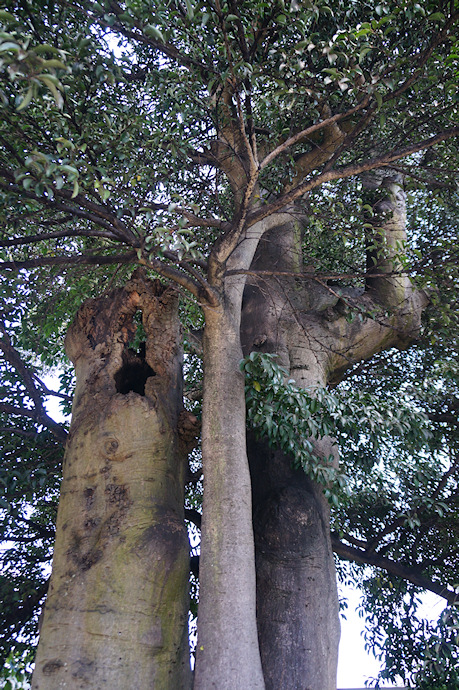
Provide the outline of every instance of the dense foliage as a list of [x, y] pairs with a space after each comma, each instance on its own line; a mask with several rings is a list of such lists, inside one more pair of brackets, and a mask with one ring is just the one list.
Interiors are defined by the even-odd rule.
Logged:
[[[28, 662], [48, 578], [66, 425], [54, 420], [44, 404], [53, 396], [69, 412], [74, 381], [63, 351], [63, 335], [82, 301], [123, 283], [138, 263], [179, 286], [188, 360], [186, 386], [192, 409], [199, 413], [201, 297], [209, 293], [206, 260], [235, 224], [251, 218], [229, 169], [222, 169], [218, 139], [233, 117], [241, 125], [240, 138], [255, 144], [258, 152], [258, 206], [251, 209], [254, 218], [296, 202], [303, 231], [303, 267], [334, 291], [363, 286], [368, 238], [379, 194], [366, 190], [359, 176], [373, 159], [404, 174], [408, 208], [408, 246], [398, 247], [400, 264], [431, 297], [418, 343], [406, 352], [390, 351], [353, 366], [336, 388], [302, 392], [287, 381], [273, 358], [253, 355], [244, 360], [249, 423], [325, 486], [333, 509], [333, 536], [340, 577], [361, 586], [367, 619], [367, 642], [387, 663], [382, 677], [416, 682], [420, 688], [452, 689], [457, 683], [457, 611], [454, 604], [458, 583], [459, 380], [457, 132], [457, 10], [454, 2], [291, 1], [204, 2], [82, 1], [8, 0], [0, 12], [0, 450], [0, 596], [0, 657], [9, 675], [15, 665]], [[435, 628], [416, 616], [421, 591], [428, 589], [443, 595], [450, 605]], [[344, 457], [339, 471], [314, 456], [308, 438], [334, 434]], [[200, 511], [199, 457], [193, 456], [187, 502], [190, 516]], [[331, 119], [342, 126], [339, 140], [330, 144], [317, 122]], [[60, 377], [59, 391], [50, 392], [43, 377], [56, 367]], [[348, 320], [364, 317], [348, 302]], [[241, 165], [249, 171], [253, 162], [249, 151]]]

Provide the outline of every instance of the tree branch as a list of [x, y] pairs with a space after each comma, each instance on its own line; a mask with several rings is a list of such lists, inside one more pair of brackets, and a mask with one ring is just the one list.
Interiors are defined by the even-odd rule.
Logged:
[[333, 551], [341, 558], [363, 564], [370, 565], [380, 568], [423, 589], [430, 591], [447, 600], [452, 605], [458, 602], [459, 598], [459, 594], [439, 583], [433, 581], [423, 575], [418, 568], [410, 567], [374, 553], [370, 554], [360, 549], [343, 544], [336, 535], [332, 534], [331, 537]]
[[[219, 302], [217, 296], [208, 283], [196, 272], [192, 271], [196, 276], [196, 281], [184, 272], [166, 264], [158, 259], [151, 257], [144, 253], [137, 261], [142, 265], [153, 270], [159, 274], [185, 288], [201, 301], [207, 303], [212, 306], [218, 306]], [[187, 266], [187, 270], [190, 271], [191, 266]]]
[[138, 237], [117, 218], [116, 214], [111, 212], [109, 207], [92, 201], [80, 193], [74, 198], [71, 191], [63, 189], [59, 190], [54, 189], [54, 199], [43, 196], [40, 196], [31, 191], [26, 190], [16, 183], [14, 176], [10, 170], [0, 167], [0, 174], [5, 181], [0, 183], [0, 187], [6, 191], [15, 193], [19, 196], [31, 199], [43, 206], [68, 213], [74, 216], [90, 220], [109, 231], [112, 236], [135, 246], [139, 244]]
[[264, 169], [271, 162], [279, 155], [292, 146], [300, 142], [309, 137], [314, 133], [326, 127], [329, 127], [349, 117], [367, 106], [371, 98], [367, 95], [358, 105], [343, 113], [339, 113], [325, 119], [299, 132], [288, 139], [282, 144], [277, 147], [266, 156], [260, 164], [260, 170]]
[[[117, 31], [127, 38], [153, 48], [165, 56], [172, 59], [177, 63], [187, 68], [195, 67], [202, 76], [206, 76], [210, 73], [215, 73], [214, 69], [180, 52], [176, 47], [169, 43], [163, 43], [141, 33], [142, 29], [138, 21], [136, 27], [137, 31], [133, 31], [127, 28], [120, 22], [116, 22], [113, 24], [107, 22], [100, 16], [95, 13], [92, 14], [97, 23], [111, 31]], [[124, 10], [112, 1], [112, 10], [118, 9], [118, 14], [122, 14]]]
[[273, 202], [259, 208], [249, 215], [246, 224], [250, 227], [260, 220], [287, 206], [303, 196], [308, 192], [318, 187], [326, 182], [355, 176], [375, 168], [388, 166], [392, 162], [459, 135], [459, 127], [455, 126], [432, 137], [410, 145], [401, 149], [393, 150], [376, 158], [360, 163], [356, 163], [320, 173], [315, 177], [302, 183]]
[[52, 266], [65, 265], [69, 266], [82, 265], [100, 265], [123, 264], [129, 263], [135, 261], [137, 254], [133, 251], [120, 255], [85, 255], [85, 254], [73, 256], [42, 257], [21, 261], [10, 261], [0, 262], [0, 271], [5, 270], [13, 270], [32, 269], [47, 266]]
[[115, 240], [113, 233], [105, 233], [94, 230], [85, 230], [81, 229], [77, 230], [73, 230], [69, 229], [55, 232], [32, 235], [19, 238], [13, 238], [4, 240], [0, 240], [0, 247], [10, 247], [27, 245], [50, 239], [58, 239], [68, 237], [76, 237], [80, 236], [97, 237]]
[[437, 486], [430, 497], [434, 500], [437, 499], [443, 490], [446, 486], [449, 478], [455, 473], [459, 466], [459, 452], [451, 464], [448, 470], [444, 473]]
[[6, 403], [0, 403], [0, 413], [5, 413], [10, 415], [14, 415], [26, 417], [49, 429], [57, 439], [63, 443], [65, 443], [67, 438], [67, 433], [63, 427], [47, 415], [46, 412], [40, 413], [38, 410], [19, 407]]
[[[33, 374], [23, 360], [20, 354], [13, 346], [10, 339], [3, 326], [0, 326], [0, 331], [2, 335], [2, 339], [0, 339], [0, 350], [2, 351], [6, 361], [15, 368], [34, 404], [35, 409], [31, 411], [24, 408], [13, 408], [16, 410], [22, 410], [22, 416], [29, 416], [40, 424], [48, 428], [58, 440], [64, 443], [67, 437], [67, 433], [63, 427], [52, 419], [46, 412], [41, 395], [35, 384]], [[0, 411], [7, 411], [1, 408], [5, 405], [0, 405]], [[28, 413], [33, 412], [33, 417]]]
[[8, 635], [9, 639], [15, 631], [19, 631], [26, 622], [32, 618], [36, 611], [38, 605], [48, 591], [49, 583], [49, 578], [39, 587], [34, 592], [31, 596], [25, 597], [12, 609], [10, 614], [4, 617], [2, 621], [5, 628], [10, 628]]
[[17, 427], [9, 426], [0, 427], [0, 434], [14, 434], [22, 436], [25, 438], [36, 439], [38, 434], [38, 431], [26, 431]]
[[202, 515], [197, 510], [193, 509], [187, 509], [186, 507], [185, 512], [185, 519], [190, 521], [191, 522], [199, 529], [201, 529]]

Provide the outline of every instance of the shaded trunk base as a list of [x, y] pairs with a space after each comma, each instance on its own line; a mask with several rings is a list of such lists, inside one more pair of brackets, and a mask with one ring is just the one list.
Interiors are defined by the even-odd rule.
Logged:
[[339, 634], [338, 602], [335, 571], [329, 531], [329, 509], [321, 489], [310, 482], [302, 470], [292, 470], [290, 458], [269, 448], [268, 443], [258, 442], [249, 434], [248, 445], [253, 491], [253, 514], [256, 554], [257, 592], [257, 620], [262, 663], [267, 690], [336, 690], [336, 676]]

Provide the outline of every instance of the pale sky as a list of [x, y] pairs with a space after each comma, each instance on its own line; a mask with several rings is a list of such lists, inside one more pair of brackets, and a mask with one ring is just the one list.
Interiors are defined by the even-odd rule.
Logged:
[[[366, 679], [376, 677], [380, 668], [380, 662], [376, 660], [372, 654], [365, 651], [362, 632], [364, 628], [364, 620], [358, 616], [357, 610], [360, 602], [360, 592], [351, 588], [341, 588], [340, 595], [346, 597], [348, 601], [348, 607], [345, 612], [346, 620], [341, 619], [341, 636], [338, 667], [338, 680], [337, 685], [340, 690], [345, 690], [349, 688], [364, 688]], [[436, 622], [446, 604], [445, 600], [429, 592], [422, 597], [423, 603], [419, 610], [419, 615]], [[394, 687], [394, 683], [387, 683], [389, 687]], [[382, 689], [385, 684], [381, 684]], [[399, 687], [404, 687], [401, 683]]]

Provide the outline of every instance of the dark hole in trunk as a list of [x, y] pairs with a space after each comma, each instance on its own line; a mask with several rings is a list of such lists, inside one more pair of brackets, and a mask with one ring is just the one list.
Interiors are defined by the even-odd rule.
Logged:
[[123, 353], [123, 365], [120, 370], [116, 373], [114, 378], [117, 392], [121, 394], [127, 394], [132, 391], [142, 396], [145, 396], [145, 387], [147, 379], [155, 375], [154, 371], [145, 360], [144, 355], [145, 348], [140, 347], [140, 353], [136, 353], [134, 350], [130, 349]]

